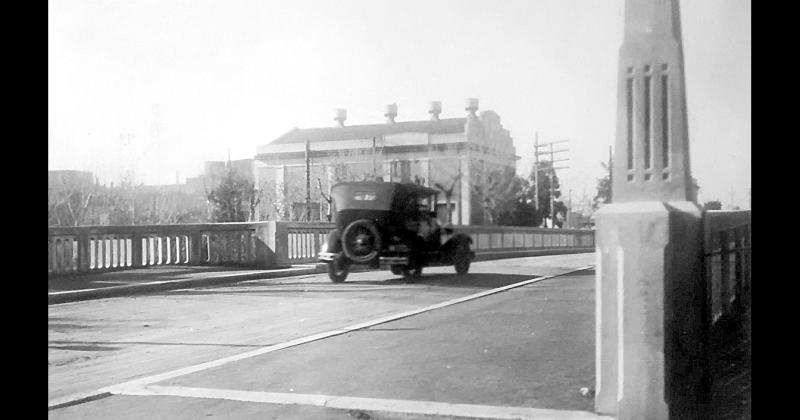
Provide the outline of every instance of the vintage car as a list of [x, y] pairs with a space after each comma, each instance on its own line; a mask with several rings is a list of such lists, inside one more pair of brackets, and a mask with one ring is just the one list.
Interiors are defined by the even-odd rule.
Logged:
[[416, 184], [364, 181], [338, 183], [331, 188], [332, 207], [336, 228], [330, 232], [318, 255], [319, 261], [327, 263], [330, 280], [340, 282], [345, 280], [352, 264], [365, 265], [375, 268], [389, 267], [394, 274], [401, 274], [409, 281], [419, 280], [424, 266], [435, 265], [454, 265], [458, 274], [466, 274], [475, 255], [471, 249], [472, 237], [463, 233], [454, 233], [451, 226], [442, 226], [436, 217], [435, 206], [438, 191]]

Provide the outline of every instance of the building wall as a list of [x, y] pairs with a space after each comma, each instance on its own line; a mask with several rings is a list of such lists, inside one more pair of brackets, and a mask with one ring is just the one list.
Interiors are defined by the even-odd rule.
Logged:
[[[415, 132], [399, 133], [365, 139], [351, 139], [336, 141], [317, 141], [310, 144], [312, 171], [311, 197], [313, 203], [322, 203], [321, 217], [325, 216], [327, 204], [320, 194], [316, 179], [320, 178], [323, 193], [338, 180], [359, 180], [370, 179], [374, 169], [375, 178], [397, 182], [417, 182], [436, 189], [436, 184], [453, 189], [451, 202], [453, 224], [484, 224], [483, 207], [473, 189], [485, 179], [487, 171], [504, 167], [516, 167], [517, 156], [508, 130], [503, 129], [498, 115], [491, 111], [483, 111], [479, 117], [468, 118], [464, 133], [435, 134]], [[265, 145], [258, 148], [260, 160], [257, 171], [259, 182], [272, 182], [275, 190], [273, 208], [263, 208], [271, 220], [280, 220], [288, 214], [285, 210], [282, 218], [276, 209], [300, 201], [305, 202], [305, 143], [290, 143], [271, 146]], [[446, 199], [443, 193], [439, 195], [439, 206], [444, 212]]]

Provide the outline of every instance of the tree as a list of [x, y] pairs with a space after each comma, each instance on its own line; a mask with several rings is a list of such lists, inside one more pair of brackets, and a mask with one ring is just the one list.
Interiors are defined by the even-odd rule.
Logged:
[[489, 173], [483, 183], [473, 184], [473, 191], [483, 210], [484, 222], [488, 224], [523, 226], [535, 226], [535, 213], [532, 202], [528, 199], [529, 185], [525, 179], [517, 176], [513, 168], [507, 167], [499, 170], [494, 170]]
[[[540, 226], [545, 219], [550, 217], [551, 213], [551, 189], [552, 191], [552, 199], [556, 213], [561, 213], [565, 216], [567, 210], [565, 205], [557, 200], [561, 195], [559, 179], [555, 171], [551, 170], [553, 166], [551, 161], [539, 161], [538, 192], [538, 197], [534, 197], [536, 194], [536, 189], [531, 186], [528, 190], [527, 196], [531, 201], [538, 200], [538, 212], [535, 213], [535, 222], [534, 226]], [[529, 177], [530, 184], [534, 184], [536, 180], [534, 172], [537, 168], [534, 168]], [[554, 224], [560, 226], [562, 224], [556, 220]]]
[[93, 198], [95, 197], [95, 192], [82, 189], [67, 189], [60, 191], [50, 193], [48, 217], [49, 217], [49, 225], [58, 226], [80, 226], [86, 224], [90, 211]]
[[236, 172], [230, 165], [226, 174], [220, 181], [219, 185], [207, 194], [208, 201], [213, 205], [212, 216], [212, 222], [244, 222], [249, 220], [253, 217], [256, 207], [260, 201], [261, 194], [254, 184]]
[[606, 162], [601, 162], [601, 164], [608, 174], [602, 178], [597, 180], [597, 193], [593, 199], [592, 208], [595, 210], [599, 208], [601, 204], [609, 203], [611, 200], [611, 169], [610, 165], [605, 163]]
[[449, 187], [446, 187], [440, 183], [434, 183], [434, 186], [441, 191], [442, 191], [445, 196], [446, 202], [446, 209], [447, 215], [446, 220], [446, 224], [451, 224], [451, 199], [453, 195], [455, 186], [456, 186], [458, 180], [462, 177], [462, 173], [460, 172], [453, 177]]
[[722, 210], [722, 203], [717, 200], [713, 200], [708, 202], [704, 203], [703, 208], [705, 210]]

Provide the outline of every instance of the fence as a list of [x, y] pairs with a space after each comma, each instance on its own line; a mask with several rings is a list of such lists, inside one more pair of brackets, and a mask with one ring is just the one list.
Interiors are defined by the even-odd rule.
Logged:
[[710, 308], [711, 322], [716, 322], [721, 316], [748, 309], [750, 300], [751, 266], [751, 211], [707, 211], [704, 220], [704, 264], [706, 284], [707, 302]]
[[[96, 226], [65, 228], [49, 228], [49, 274], [60, 274], [122, 270], [152, 266], [187, 265], [237, 265], [270, 268], [317, 262], [316, 257], [327, 235], [335, 226], [331, 223], [261, 222], [257, 223], [230, 223], [132, 226]], [[478, 255], [498, 253], [521, 253], [534, 251], [561, 252], [592, 252], [594, 248], [594, 231], [494, 226], [457, 226], [456, 230], [470, 235], [473, 240], [473, 248]]]

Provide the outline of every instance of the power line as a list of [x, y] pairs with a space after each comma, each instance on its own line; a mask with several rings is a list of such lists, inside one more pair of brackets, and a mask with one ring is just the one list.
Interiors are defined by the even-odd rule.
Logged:
[[[538, 212], [538, 174], [541, 170], [549, 173], [550, 195], [551, 227], [553, 227], [555, 219], [554, 196], [554, 180], [556, 176], [555, 170], [560, 169], [568, 169], [568, 166], [563, 166], [555, 167], [554, 162], [562, 162], [570, 160], [569, 158], [562, 158], [556, 159], [555, 156], [558, 153], [564, 153], [569, 151], [568, 147], [557, 150], [553, 150], [553, 145], [570, 142], [568, 139], [548, 142], [539, 144], [538, 133], [537, 131], [534, 146], [534, 155], [535, 161], [534, 166], [535, 200], [535, 207]], [[549, 167], [539, 168], [539, 155], [549, 155]], [[549, 149], [540, 152], [541, 147]]]

